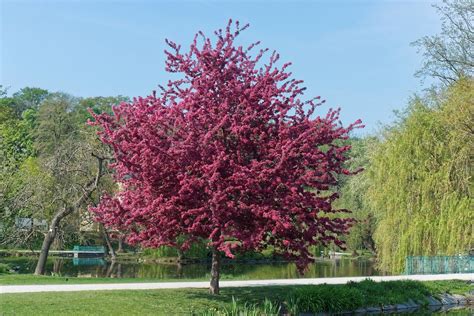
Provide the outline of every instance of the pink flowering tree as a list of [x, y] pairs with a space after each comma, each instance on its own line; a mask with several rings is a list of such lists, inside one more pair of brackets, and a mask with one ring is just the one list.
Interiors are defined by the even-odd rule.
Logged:
[[235, 39], [246, 27], [230, 21], [226, 29], [216, 31], [214, 41], [199, 32], [186, 52], [182, 52], [180, 45], [168, 40], [166, 71], [181, 74], [178, 80], [168, 82], [161, 92], [114, 107], [114, 115], [94, 114], [94, 124], [99, 126], [101, 140], [113, 148], [116, 162], [111, 165], [122, 188], [113, 196], [103, 196], [99, 205], [91, 208], [99, 221], [111, 228], [129, 232], [127, 242], [134, 244], [139, 243], [145, 247], [174, 246], [184, 251], [193, 243], [205, 240], [212, 252], [211, 293], [219, 294], [220, 254], [233, 258], [237, 251], [260, 251], [269, 247], [289, 260], [295, 261], [301, 272], [313, 260], [308, 246], [333, 243], [342, 247], [341, 236], [347, 233], [353, 220], [344, 214], [349, 210], [333, 208], [333, 202], [339, 197], [335, 190], [338, 177], [353, 174], [344, 168], [349, 146], [342, 145], [352, 129], [361, 126], [359, 121], [344, 128], [339, 121], [339, 110], [329, 110], [325, 116], [314, 116], [314, 109], [323, 102], [317, 98], [305, 101], [300, 100], [305, 89], [299, 85], [303, 82], [293, 79], [287, 69], [290, 63], [277, 67], [278, 54], [274, 52], [264, 63], [263, 58], [268, 49], [257, 49], [258, 42], [246, 48], [235, 44]]

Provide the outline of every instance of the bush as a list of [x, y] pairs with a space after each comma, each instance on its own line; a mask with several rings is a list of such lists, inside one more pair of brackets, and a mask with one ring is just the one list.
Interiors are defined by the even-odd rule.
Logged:
[[354, 310], [364, 305], [364, 295], [359, 289], [346, 286], [342, 287], [337, 285], [321, 285], [319, 286], [308, 286], [297, 288], [295, 289], [288, 299], [288, 308], [293, 314], [308, 312], [314, 313], [323, 312], [339, 312], [343, 311]]
[[[176, 248], [167, 246], [163, 246], [156, 248], [150, 248], [144, 249], [144, 256], [154, 258], [161, 258], [178, 257], [178, 253]], [[190, 249], [187, 250], [184, 254], [184, 258], [195, 258], [204, 259], [208, 257], [209, 251], [205, 243], [204, 242], [200, 242], [191, 245]]]
[[423, 303], [427, 296], [447, 292], [452, 292], [460, 294], [465, 293], [469, 290], [469, 286], [466, 282], [454, 281], [432, 282], [422, 282], [407, 280], [401, 281], [375, 282], [371, 280], [365, 280], [361, 282], [351, 282], [346, 285], [329, 285], [305, 286], [295, 287], [288, 295], [286, 301], [286, 305], [289, 312], [293, 315], [308, 312], [314, 313], [325, 312], [333, 312], [352, 311], [362, 307], [373, 307], [398, 304], [413, 300]]
[[9, 265], [2, 263], [0, 263], [0, 274], [2, 274], [9, 273], [10, 269]]

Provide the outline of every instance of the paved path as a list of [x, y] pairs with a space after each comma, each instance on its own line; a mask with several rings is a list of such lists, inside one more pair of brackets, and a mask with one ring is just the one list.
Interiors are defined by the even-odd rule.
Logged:
[[[8, 285], [0, 286], [0, 294], [11, 293], [50, 292], [90, 291], [115, 290], [139, 290], [162, 289], [199, 288], [209, 288], [209, 282], [160, 282], [158, 283], [122, 283], [100, 284], [60, 284], [54, 285], [50, 284], [46, 285]], [[383, 281], [404, 280], [435, 281], [433, 280], [453, 280], [453, 279], [474, 281], [474, 273], [468, 274], [449, 274], [427, 275], [411, 275], [389, 276], [353, 277], [327, 278], [278, 279], [274, 280], [256, 280], [234, 281], [220, 281], [220, 287], [242, 287], [263, 286], [286, 285], [314, 285], [326, 283], [329, 284], [344, 284], [350, 281], [357, 282], [367, 279], [371, 279], [377, 282]]]

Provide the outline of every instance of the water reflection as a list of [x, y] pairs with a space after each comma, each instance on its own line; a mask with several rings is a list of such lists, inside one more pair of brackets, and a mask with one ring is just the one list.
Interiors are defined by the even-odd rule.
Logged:
[[[184, 278], [193, 279], [209, 277], [210, 263], [190, 264], [183, 265], [176, 264], [125, 262], [108, 262], [102, 259], [93, 258], [81, 259], [58, 259], [49, 260], [46, 269], [46, 273], [63, 276], [96, 277], [135, 278], [176, 279]], [[291, 263], [271, 263], [259, 264], [237, 263], [223, 263], [222, 268], [222, 278], [239, 279], [271, 279], [332, 277], [359, 276], [367, 276], [380, 275], [371, 261], [359, 260], [340, 259], [329, 261], [318, 261], [310, 266], [308, 270], [303, 276], [299, 275], [295, 265]], [[21, 257], [19, 258], [0, 258], [0, 262], [4, 262], [16, 268], [19, 273], [33, 273], [36, 261], [30, 258]]]

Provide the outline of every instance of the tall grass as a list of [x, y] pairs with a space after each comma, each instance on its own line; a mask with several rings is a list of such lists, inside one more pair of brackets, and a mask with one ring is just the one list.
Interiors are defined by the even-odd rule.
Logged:
[[272, 302], [270, 299], [265, 298], [261, 305], [256, 303], [252, 304], [248, 302], [241, 302], [232, 297], [232, 301], [231, 305], [223, 310], [219, 310], [215, 308], [209, 310], [203, 313], [198, 314], [200, 315], [209, 316], [219, 316], [223, 315], [228, 316], [260, 316], [265, 315], [267, 316], [280, 315], [281, 307], [279, 303]]

